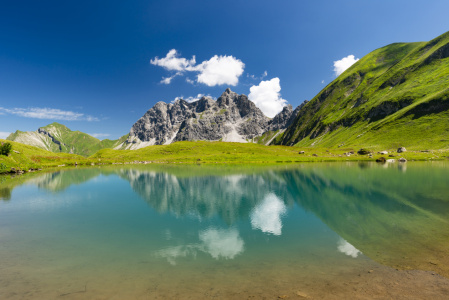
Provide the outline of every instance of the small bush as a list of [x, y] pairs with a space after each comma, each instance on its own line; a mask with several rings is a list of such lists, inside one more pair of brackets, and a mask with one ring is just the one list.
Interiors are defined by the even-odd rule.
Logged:
[[10, 143], [2, 143], [2, 145], [0, 147], [0, 155], [8, 155], [10, 153], [12, 146]]

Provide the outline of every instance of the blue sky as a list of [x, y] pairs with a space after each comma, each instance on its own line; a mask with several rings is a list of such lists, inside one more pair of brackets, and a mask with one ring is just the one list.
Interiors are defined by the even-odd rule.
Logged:
[[158, 101], [170, 102], [179, 97], [194, 99], [200, 94], [218, 98], [227, 87], [240, 94], [247, 94], [268, 115], [288, 103], [295, 107], [306, 99], [310, 99], [336, 77], [334, 62], [343, 70], [345, 66], [375, 49], [394, 42], [428, 41], [449, 30], [449, 1], [378, 0], [374, 1], [266, 1], [262, 0], [228, 1], [45, 1], [3, 1], [0, 7], [0, 137], [16, 130], [31, 131], [55, 121], [62, 123], [72, 129], [94, 134], [101, 138], [115, 139], [127, 133], [133, 124]]

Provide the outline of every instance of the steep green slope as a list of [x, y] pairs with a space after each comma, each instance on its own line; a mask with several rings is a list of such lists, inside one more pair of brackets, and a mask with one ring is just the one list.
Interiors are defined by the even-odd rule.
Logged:
[[85, 156], [91, 155], [101, 149], [114, 147], [124, 140], [127, 136], [122, 137], [118, 140], [104, 140], [102, 141], [85, 133], [78, 131], [73, 131], [61, 124], [55, 122], [40, 128], [36, 131], [32, 132], [27, 132], [17, 131], [8, 136], [7, 140], [14, 141], [30, 145], [53, 152], [60, 152], [77, 154]]
[[362, 146], [374, 148], [394, 148], [398, 146], [439, 149], [449, 147], [449, 31], [429, 42], [392, 44], [376, 50], [365, 56], [338, 77], [302, 108], [296, 119], [283, 135], [275, 140], [275, 144], [306, 146], [335, 147], [341, 145], [350, 146]]

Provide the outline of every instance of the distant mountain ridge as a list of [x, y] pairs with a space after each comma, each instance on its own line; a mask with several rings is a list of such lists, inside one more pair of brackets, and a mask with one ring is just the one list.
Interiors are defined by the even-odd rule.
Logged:
[[123, 137], [117, 140], [100, 140], [85, 133], [78, 131], [72, 131], [64, 125], [55, 122], [46, 126], [38, 128], [38, 130], [34, 131], [23, 132], [18, 130], [7, 137], [7, 140], [9, 140], [37, 147], [46, 150], [54, 152], [60, 152], [77, 154], [85, 156], [91, 155], [101, 149], [108, 148], [113, 148], [123, 141], [126, 137]]
[[284, 130], [294, 120], [293, 114], [298, 112], [293, 110], [291, 105], [287, 106], [272, 119], [265, 116], [259, 108], [245, 95], [239, 95], [228, 88], [216, 101], [208, 97], [203, 97], [198, 101], [190, 102], [180, 99], [171, 103], [159, 102], [146, 112], [131, 128], [128, 139], [115, 148], [120, 149], [137, 149], [152, 145], [161, 145], [179, 141], [189, 141], [200, 140], [234, 142], [257, 142], [257, 138], [269, 131]]
[[407, 43], [395, 43], [373, 51], [361, 59], [333, 81], [301, 109], [291, 126], [273, 143], [287, 145], [331, 147], [345, 146], [360, 146], [393, 148], [399, 146], [418, 146], [433, 149], [449, 148], [449, 31], [429, 42]]

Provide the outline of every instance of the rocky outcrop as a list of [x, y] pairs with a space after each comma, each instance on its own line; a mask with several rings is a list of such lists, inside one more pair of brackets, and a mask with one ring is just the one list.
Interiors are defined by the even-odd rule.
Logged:
[[55, 144], [59, 147], [59, 151], [62, 151], [62, 145], [66, 146], [68, 146], [63, 143], [61, 145], [61, 142], [54, 137], [51, 133], [43, 128], [38, 128], [38, 133], [44, 135], [44, 136], [48, 136], [54, 144]]
[[149, 110], [132, 126], [128, 139], [116, 149], [136, 149], [152, 145], [169, 144], [176, 141], [191, 141], [198, 140], [240, 142], [252, 142], [254, 138], [269, 130], [285, 129], [293, 121], [292, 116], [297, 110], [293, 111], [291, 105], [286, 106], [281, 112], [272, 119], [267, 118], [246, 95], [239, 95], [228, 88], [216, 101], [208, 97], [204, 97], [194, 102], [188, 102], [182, 99], [169, 103], [159, 102]]

